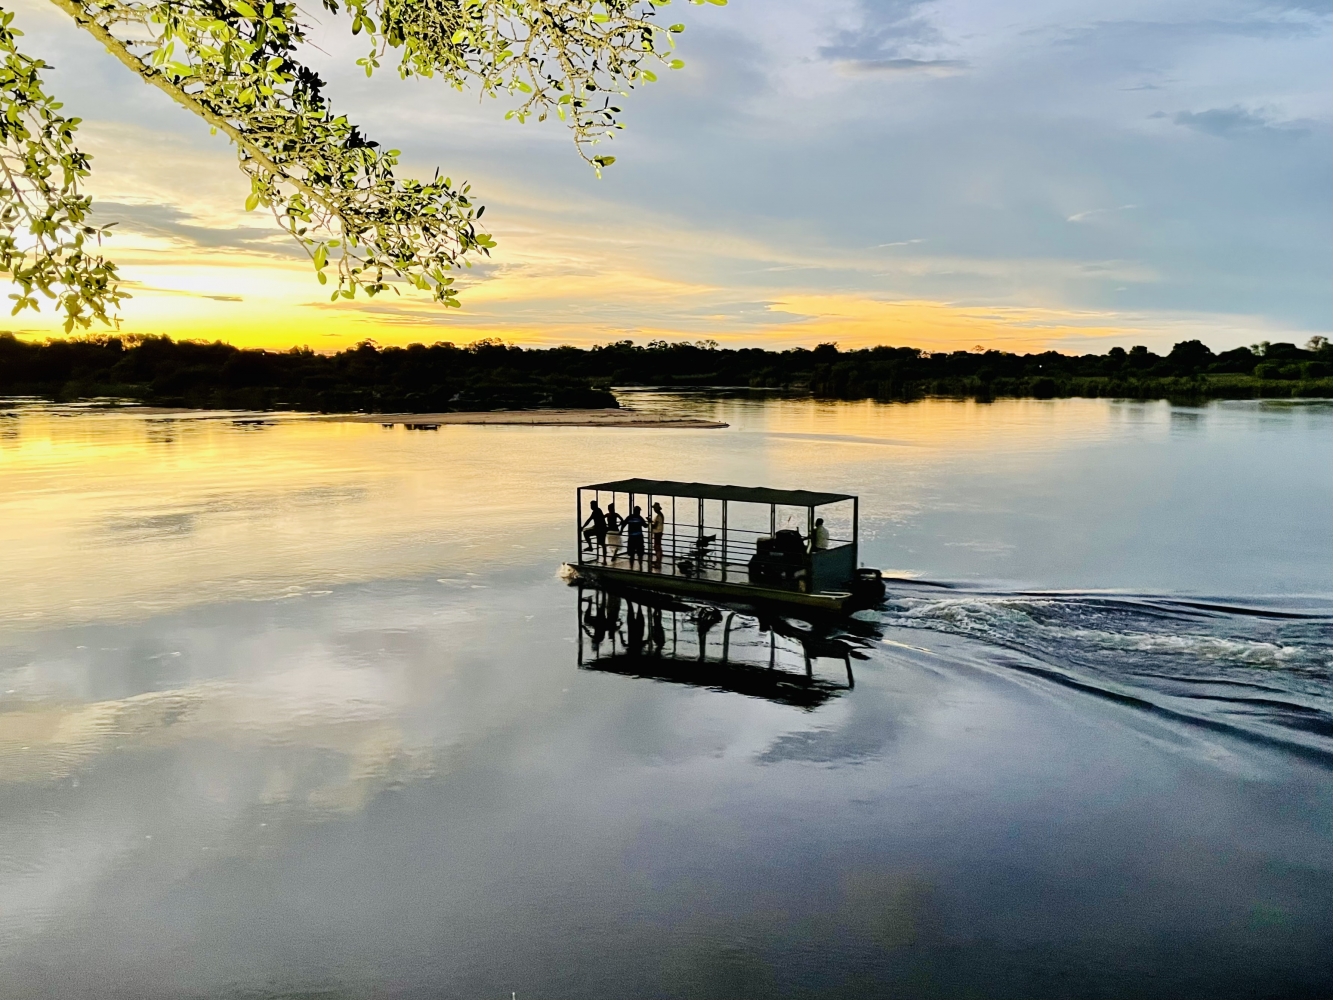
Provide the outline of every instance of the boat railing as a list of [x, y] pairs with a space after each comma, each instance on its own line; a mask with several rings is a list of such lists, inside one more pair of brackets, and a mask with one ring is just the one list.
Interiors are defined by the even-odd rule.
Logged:
[[[750, 563], [758, 550], [760, 540], [770, 537], [768, 532], [734, 528], [727, 530], [712, 526], [678, 525], [674, 531], [669, 527], [661, 534], [661, 558], [657, 558], [653, 535], [644, 532], [644, 556], [630, 559], [627, 534], [609, 534], [606, 546], [585, 542], [581, 558], [584, 563], [656, 575], [680, 576], [722, 582], [751, 582]], [[800, 564], [792, 564], [790, 578], [767, 581], [770, 585], [786, 589], [823, 590], [825, 580], [846, 580], [854, 570], [855, 548], [850, 539], [830, 538], [827, 548], [806, 552]]]
[[[849, 592], [857, 575], [858, 497], [850, 494], [638, 479], [626, 479], [580, 487], [575, 491], [580, 564], [649, 576], [695, 579], [702, 585], [718, 584], [781, 589], [809, 594]], [[643, 534], [630, 536], [621, 523], [627, 513]], [[654, 537], [650, 527], [654, 519], [665, 527], [661, 535]], [[620, 525], [620, 531], [604, 532], [607, 520]], [[811, 545], [815, 537], [824, 542], [817, 550]], [[600, 543], [593, 531], [594, 524], [603, 534]], [[683, 580], [671, 585], [676, 589], [687, 587]]]

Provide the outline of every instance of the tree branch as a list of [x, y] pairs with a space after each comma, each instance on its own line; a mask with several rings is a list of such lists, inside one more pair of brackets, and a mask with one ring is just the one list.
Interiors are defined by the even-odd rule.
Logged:
[[148, 83], [158, 88], [182, 106], [198, 115], [213, 127], [223, 132], [241, 149], [271, 174], [290, 183], [331, 213], [337, 214], [337, 210], [314, 189], [278, 166], [263, 150], [247, 139], [243, 131], [209, 108], [152, 66], [147, 65], [130, 51], [126, 45], [101, 24], [88, 16], [85, 8], [76, 0], [50, 0], [53, 4], [69, 15], [81, 27], [102, 43], [111, 54]]

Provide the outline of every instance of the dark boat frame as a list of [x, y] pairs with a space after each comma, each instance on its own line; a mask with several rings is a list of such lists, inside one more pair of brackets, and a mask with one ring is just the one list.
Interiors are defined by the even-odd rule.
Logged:
[[[577, 572], [586, 579], [745, 604], [772, 604], [836, 614], [877, 603], [884, 591], [879, 571], [859, 568], [859, 498], [853, 494], [679, 482], [636, 478], [588, 485], [576, 489]], [[584, 494], [600, 502], [623, 495], [627, 498], [626, 513], [641, 505], [651, 523], [653, 502], [663, 502], [666, 521], [660, 561], [654, 557], [651, 534], [645, 530], [646, 557], [632, 561], [620, 547], [603, 547], [585, 537], [584, 522], [588, 513]], [[808, 544], [815, 533], [816, 511], [835, 505], [850, 505], [850, 538], [829, 538], [827, 547], [815, 549]], [[768, 507], [769, 533], [729, 525], [732, 506], [738, 504]], [[780, 508], [803, 510], [806, 532], [778, 528]], [[719, 519], [709, 525], [706, 506], [711, 500]], [[792, 549], [793, 538], [799, 539], [797, 551]]]
[[[794, 626], [780, 610], [738, 609], [644, 589], [578, 582], [577, 652], [579, 668], [736, 693], [810, 710], [855, 687], [851, 658], [866, 658], [859, 650], [867, 641], [836, 629]], [[817, 660], [838, 660], [846, 676], [843, 684], [815, 672]], [[803, 671], [786, 668], [793, 653], [801, 658]], [[718, 625], [721, 637], [710, 639], [709, 633]], [[767, 639], [758, 643], [752, 640], [756, 631]], [[748, 642], [740, 638], [743, 632], [751, 637]]]

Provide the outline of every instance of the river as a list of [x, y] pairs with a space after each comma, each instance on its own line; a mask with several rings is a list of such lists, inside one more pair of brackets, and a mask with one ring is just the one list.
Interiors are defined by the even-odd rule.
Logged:
[[[430, 431], [259, 414], [159, 414], [24, 402], [0, 413], [0, 997], [418, 997], [1329, 996], [1333, 987], [1333, 408], [1325, 403], [1216, 402], [1199, 408], [1095, 399], [855, 403], [632, 392], [627, 404], [726, 421], [727, 429], [445, 426]], [[629, 476], [859, 493], [863, 561], [891, 575], [884, 604], [837, 629], [849, 659], [817, 658], [803, 687], [799, 623], [706, 622], [705, 653], [727, 627], [735, 659], [755, 658], [757, 672], [697, 664], [700, 614], [667, 610], [680, 656], [658, 669], [618, 669], [597, 657], [646, 610], [573, 588], [558, 571], [574, 553], [574, 487]]]

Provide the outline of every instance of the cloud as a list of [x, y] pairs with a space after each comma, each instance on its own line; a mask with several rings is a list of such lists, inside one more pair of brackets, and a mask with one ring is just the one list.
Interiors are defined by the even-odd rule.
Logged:
[[949, 59], [927, 59], [896, 58], [888, 59], [838, 60], [835, 64], [841, 72], [851, 75], [944, 77], [955, 76], [963, 72], [969, 66], [965, 61]]
[[132, 294], [147, 293], [190, 297], [222, 302], [244, 302], [243, 296], [231, 294], [213, 294], [185, 289], [153, 286], [138, 280], [123, 280], [119, 283]]
[[1299, 11], [1293, 5], [1286, 10], [1270, 8], [1266, 12], [1237, 17], [1163, 18], [1159, 20], [1110, 20], [1075, 26], [1062, 31], [1059, 40], [1065, 44], [1111, 43], [1128, 48], [1136, 47], [1184, 44], [1196, 45], [1209, 38], [1240, 38], [1266, 40], [1304, 39], [1316, 37], [1326, 29], [1327, 10]]
[[1075, 223], [1085, 221], [1094, 216], [1123, 211], [1136, 208], [1138, 206], [1131, 204], [1127, 204], [1114, 208], [1092, 209], [1076, 213], [1066, 217], [1066, 221]]
[[960, 59], [944, 57], [941, 53], [948, 46], [944, 34], [936, 22], [936, 12], [930, 0], [860, 0], [854, 16], [856, 26], [838, 31], [830, 42], [818, 49], [818, 56], [833, 63], [841, 74], [851, 76], [916, 77], [941, 77], [957, 75], [967, 69], [967, 63]]
[[112, 221], [116, 223], [116, 232], [158, 238], [204, 250], [240, 250], [303, 260], [304, 253], [291, 237], [272, 226], [203, 225], [187, 212], [168, 204], [133, 204], [102, 200], [93, 203], [98, 222]]
[[854, 26], [837, 32], [830, 44], [821, 47], [820, 54], [826, 59], [863, 58], [879, 55], [899, 55], [904, 46], [938, 43], [943, 35], [929, 14], [931, 0], [861, 0], [857, 8]]
[[[1170, 117], [1174, 123], [1208, 135], [1225, 138], [1262, 132], [1288, 135], [1303, 134], [1306, 130], [1290, 122], [1281, 122], [1265, 114], [1248, 110], [1238, 105], [1227, 108], [1214, 108], [1199, 112], [1181, 111]], [[1160, 111], [1155, 117], [1166, 117]]]
[[847, 348], [889, 344], [944, 350], [972, 349], [979, 339], [989, 346], [1012, 350], [1042, 350], [1053, 340], [1063, 341], [1112, 336], [1124, 333], [1112, 312], [967, 305], [927, 300], [885, 300], [847, 294], [794, 294], [774, 301], [769, 308], [775, 313], [795, 315], [800, 321], [775, 334], [796, 343], [835, 341]]

